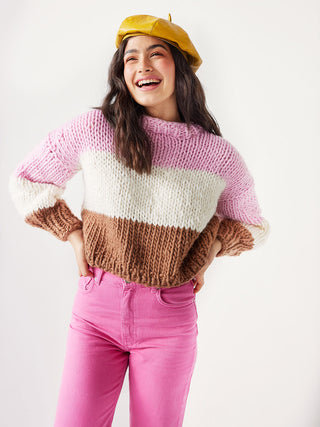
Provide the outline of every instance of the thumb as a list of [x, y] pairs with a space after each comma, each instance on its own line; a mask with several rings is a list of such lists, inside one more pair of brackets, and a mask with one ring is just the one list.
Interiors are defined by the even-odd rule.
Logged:
[[89, 268], [88, 263], [85, 261], [84, 261], [80, 263], [79, 268], [79, 272], [80, 276], [88, 276], [92, 277], [94, 276], [92, 272]]

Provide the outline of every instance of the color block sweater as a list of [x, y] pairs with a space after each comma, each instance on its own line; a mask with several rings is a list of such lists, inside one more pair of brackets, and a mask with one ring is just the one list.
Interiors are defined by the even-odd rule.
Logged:
[[[9, 192], [17, 210], [28, 224], [48, 231], [64, 242], [73, 230], [82, 229], [86, 259], [89, 265], [101, 268], [125, 279], [152, 287], [171, 287], [178, 286], [194, 277], [206, 262], [211, 246], [217, 237], [223, 244], [217, 257], [226, 255], [235, 256], [261, 245], [269, 235], [269, 224], [261, 215], [255, 191], [253, 178], [236, 148], [224, 138], [205, 131], [200, 125], [192, 124], [189, 129], [185, 123], [167, 121], [146, 115], [141, 116], [141, 123], [150, 138], [152, 157], [152, 174], [139, 174], [116, 159], [113, 141], [114, 130], [100, 110], [90, 109], [49, 133], [10, 174]], [[79, 171], [83, 172], [84, 196], [81, 208], [81, 220], [73, 214], [62, 196], [67, 182]]]

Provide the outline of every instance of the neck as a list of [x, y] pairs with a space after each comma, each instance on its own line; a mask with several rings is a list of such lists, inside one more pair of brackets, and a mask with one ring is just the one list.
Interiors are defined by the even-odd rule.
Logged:
[[168, 111], [160, 111], [154, 108], [146, 108], [146, 113], [152, 117], [167, 121], [174, 122], [182, 122], [181, 118], [177, 109], [174, 111], [166, 110]]

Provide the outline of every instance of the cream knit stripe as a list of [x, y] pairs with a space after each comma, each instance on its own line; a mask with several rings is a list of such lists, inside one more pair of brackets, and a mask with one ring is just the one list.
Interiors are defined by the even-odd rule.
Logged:
[[9, 186], [12, 199], [17, 209], [21, 216], [25, 217], [40, 209], [53, 207], [58, 199], [60, 198], [66, 187], [59, 187], [53, 184], [44, 184], [30, 181], [24, 178], [11, 174], [9, 181]]
[[151, 175], [145, 174], [141, 175], [134, 171], [127, 168], [121, 163], [117, 161], [113, 153], [87, 151], [80, 156], [84, 179], [85, 195], [82, 208], [109, 216], [129, 219], [156, 225], [171, 226], [191, 229], [199, 232], [203, 230], [215, 211], [219, 196], [225, 187], [225, 183], [220, 177], [205, 171], [196, 170], [172, 169], [153, 166]]
[[249, 224], [244, 224], [242, 223], [251, 234], [254, 240], [254, 245], [253, 249], [255, 249], [265, 243], [269, 236], [270, 232], [270, 226], [267, 220], [263, 217], [261, 217], [261, 221], [260, 224], [255, 225]]

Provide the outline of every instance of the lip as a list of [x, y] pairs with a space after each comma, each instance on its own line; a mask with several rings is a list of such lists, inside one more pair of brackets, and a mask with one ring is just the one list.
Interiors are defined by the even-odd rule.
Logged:
[[153, 85], [149, 86], [145, 86], [139, 87], [137, 84], [136, 87], [141, 91], [148, 91], [157, 89], [161, 84], [162, 82], [161, 80], [159, 84], [153, 86]]

